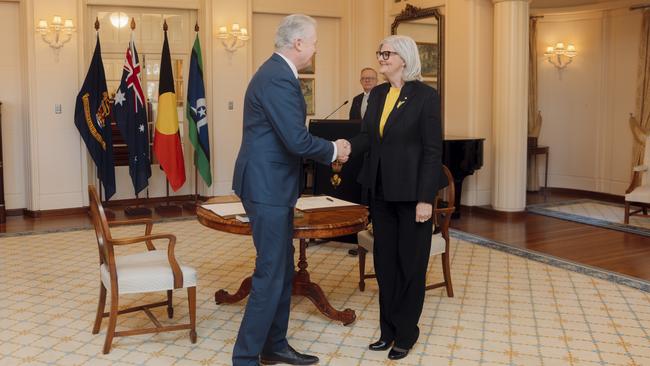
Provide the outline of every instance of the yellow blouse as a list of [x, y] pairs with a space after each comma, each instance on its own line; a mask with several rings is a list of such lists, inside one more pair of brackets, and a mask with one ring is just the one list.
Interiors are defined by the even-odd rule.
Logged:
[[386, 122], [398, 99], [400, 92], [400, 88], [391, 87], [387, 95], [380, 120], [379, 131], [381, 137], [383, 137], [383, 132]]

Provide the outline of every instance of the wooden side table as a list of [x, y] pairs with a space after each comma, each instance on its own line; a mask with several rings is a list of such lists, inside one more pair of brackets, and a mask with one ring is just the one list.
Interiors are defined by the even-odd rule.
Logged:
[[549, 151], [549, 146], [529, 146], [527, 151], [528, 157], [537, 157], [537, 155], [545, 155], [545, 163], [544, 186], [544, 192], [546, 195], [548, 180], [548, 173]]
[[[331, 319], [339, 321], [346, 325], [351, 324], [357, 318], [353, 309], [337, 310], [330, 304], [320, 286], [311, 280], [307, 269], [308, 265], [306, 250], [308, 243], [308, 239], [317, 239], [330, 238], [345, 235], [354, 234], [366, 228], [368, 212], [365, 207], [361, 205], [310, 211], [294, 218], [294, 232], [293, 237], [300, 240], [298, 268], [294, 274], [293, 287], [293, 295], [301, 295], [309, 298], [321, 313]], [[224, 218], [198, 205], [196, 211], [198, 221], [205, 226], [217, 230], [234, 234], [251, 235], [251, 228], [249, 223], [244, 223], [235, 219]], [[233, 295], [222, 289], [215, 292], [215, 300], [216, 304], [237, 302], [245, 298], [251, 291], [252, 277], [248, 276], [241, 284], [239, 288]], [[239, 201], [236, 197], [221, 196], [210, 199], [205, 203], [217, 203]]]

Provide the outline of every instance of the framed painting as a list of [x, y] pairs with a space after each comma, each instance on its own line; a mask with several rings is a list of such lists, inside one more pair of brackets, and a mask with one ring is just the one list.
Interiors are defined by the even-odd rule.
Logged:
[[430, 80], [424, 79], [423, 82], [428, 85], [437, 90], [438, 90], [438, 85], [437, 80]]
[[306, 115], [315, 115], [315, 98], [314, 94], [315, 88], [315, 78], [299, 78], [302, 93], [304, 97], [306, 105]]
[[314, 54], [311, 59], [311, 64], [308, 66], [300, 70], [299, 71], [300, 74], [315, 74], [315, 66], [316, 54]]
[[421, 73], [423, 77], [437, 77], [436, 73], [438, 68], [438, 44], [434, 43], [428, 43], [416, 42], [417, 45], [421, 63]]

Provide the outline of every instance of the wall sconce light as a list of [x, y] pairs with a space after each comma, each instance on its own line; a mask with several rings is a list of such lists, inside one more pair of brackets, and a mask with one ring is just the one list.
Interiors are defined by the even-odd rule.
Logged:
[[58, 62], [58, 50], [63, 47], [63, 45], [71, 40], [71, 35], [76, 30], [71, 19], [67, 19], [63, 22], [61, 17], [55, 15], [50, 24], [44, 19], [39, 20], [36, 30], [41, 36], [43, 41], [53, 48]]
[[233, 23], [230, 28], [230, 32], [226, 26], [220, 26], [219, 31], [216, 38], [221, 39], [222, 44], [227, 52], [234, 53], [238, 49], [244, 46], [249, 39], [249, 35], [246, 28], [240, 28], [240, 25], [237, 23]]
[[552, 64], [557, 68], [561, 70], [567, 67], [567, 65], [571, 63], [573, 59], [577, 54], [576, 49], [574, 45], [570, 43], [565, 47], [564, 43], [559, 42], [554, 46], [548, 46], [544, 54], [548, 61], [548, 62]]

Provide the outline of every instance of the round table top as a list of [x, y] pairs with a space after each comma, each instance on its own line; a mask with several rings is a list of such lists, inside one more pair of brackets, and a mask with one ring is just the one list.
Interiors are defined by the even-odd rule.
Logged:
[[[305, 211], [299, 211], [294, 218], [294, 238], [301, 239], [321, 239], [353, 234], [365, 229], [367, 225], [368, 210], [364, 205], [351, 206]], [[251, 231], [249, 223], [242, 222], [234, 218], [224, 218], [197, 204], [196, 212], [198, 221], [205, 226], [221, 231], [235, 234], [250, 235]], [[206, 203], [213, 203], [236, 202], [240, 200], [235, 196], [220, 196], [209, 199]]]

